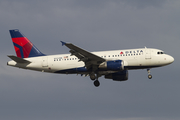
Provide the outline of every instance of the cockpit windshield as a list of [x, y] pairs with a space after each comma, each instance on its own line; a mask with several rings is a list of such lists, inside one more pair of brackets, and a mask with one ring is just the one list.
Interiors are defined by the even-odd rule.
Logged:
[[157, 52], [157, 54], [164, 54], [164, 52], [160, 51], [162, 52]]

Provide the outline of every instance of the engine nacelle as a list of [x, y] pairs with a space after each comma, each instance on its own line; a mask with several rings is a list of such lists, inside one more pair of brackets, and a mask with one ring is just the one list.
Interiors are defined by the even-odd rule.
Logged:
[[110, 70], [119, 70], [117, 71], [122, 70], [124, 70], [124, 61], [120, 60], [116, 60], [112, 61], [108, 61], [104, 62], [99, 65], [99, 68]]
[[128, 80], [128, 71], [126, 70], [123, 71], [115, 73], [113, 73], [106, 75], [105, 76], [106, 79], [113, 79], [115, 81], [124, 81]]

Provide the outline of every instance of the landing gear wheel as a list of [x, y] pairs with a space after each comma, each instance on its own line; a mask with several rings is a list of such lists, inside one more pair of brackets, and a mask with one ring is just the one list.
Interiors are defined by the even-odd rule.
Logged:
[[100, 85], [100, 82], [97, 80], [94, 81], [94, 86], [97, 87]]
[[152, 75], [150, 73], [148, 76], [149, 79], [152, 79]]
[[148, 74], [148, 78], [151, 79], [152, 79], [152, 75], [150, 73], [150, 69], [147, 69]]
[[93, 74], [90, 74], [90, 78], [91, 80], [95, 80], [96, 78], [95, 74], [91, 73]]

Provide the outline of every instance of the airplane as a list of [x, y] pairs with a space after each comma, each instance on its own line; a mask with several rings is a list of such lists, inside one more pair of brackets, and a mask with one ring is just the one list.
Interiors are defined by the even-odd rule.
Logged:
[[15, 51], [17, 56], [13, 55], [7, 55], [12, 60], [6, 63], [8, 64], [6, 65], [20, 68], [38, 71], [51, 73], [66, 74], [79, 74], [83, 76], [89, 76], [93, 82], [95, 87], [99, 87], [100, 83], [98, 79], [99, 77], [103, 76], [107, 79], [111, 79], [114, 81], [124, 81], [128, 80], [128, 70], [143, 69], [147, 69], [149, 80], [153, 77], [150, 73], [150, 68], [161, 67], [170, 64], [174, 62], [174, 58], [170, 55], [166, 54], [161, 50], [152, 48], [141, 48], [135, 49], [117, 50], [105, 51], [93, 52], [89, 52], [71, 43], [68, 43], [61, 41], [62, 45], [68, 47], [70, 54], [46, 55], [39, 51], [35, 45], [17, 29], [12, 29], [14, 30], [9, 30], [11, 36]]

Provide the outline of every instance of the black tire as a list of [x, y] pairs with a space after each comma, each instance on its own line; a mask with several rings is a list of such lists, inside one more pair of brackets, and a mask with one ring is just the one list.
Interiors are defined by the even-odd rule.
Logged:
[[90, 74], [90, 78], [91, 80], [95, 80], [96, 78], [95, 74]]
[[99, 87], [100, 83], [98, 80], [95, 80], [94, 82], [94, 86], [97, 87]]
[[152, 79], [152, 75], [148, 75], [148, 78], [151, 79]]

